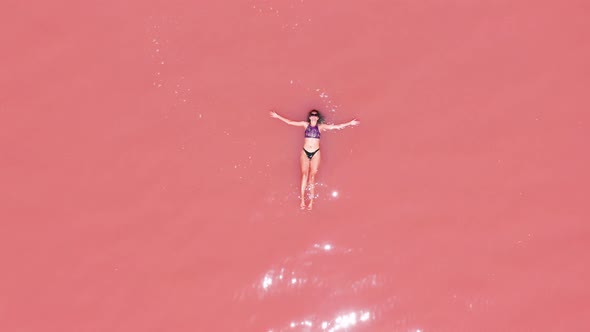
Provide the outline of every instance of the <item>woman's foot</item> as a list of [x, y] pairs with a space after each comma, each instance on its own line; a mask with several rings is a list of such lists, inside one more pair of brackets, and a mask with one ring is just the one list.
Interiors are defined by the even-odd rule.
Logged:
[[305, 201], [303, 200], [301, 200], [300, 207], [300, 209], [305, 209]]
[[312, 210], [313, 204], [313, 200], [311, 200], [308, 205], [307, 209], [310, 210]]

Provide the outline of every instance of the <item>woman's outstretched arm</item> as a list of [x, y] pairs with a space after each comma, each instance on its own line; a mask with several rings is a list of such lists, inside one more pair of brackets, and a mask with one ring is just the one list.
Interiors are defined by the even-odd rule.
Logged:
[[276, 118], [290, 125], [306, 127], [308, 123], [304, 121], [295, 121], [287, 119], [281, 116], [275, 112], [274, 111], [270, 111], [270, 115], [272, 118]]
[[354, 119], [346, 123], [336, 125], [332, 124], [321, 124], [320, 126], [320, 130], [338, 130], [343, 129], [350, 126], [355, 126], [361, 123], [358, 120]]

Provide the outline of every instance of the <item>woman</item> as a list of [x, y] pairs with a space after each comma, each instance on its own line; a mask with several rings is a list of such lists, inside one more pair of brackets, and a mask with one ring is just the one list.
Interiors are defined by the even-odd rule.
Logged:
[[320, 149], [320, 141], [321, 131], [328, 130], [341, 129], [360, 124], [356, 119], [346, 123], [337, 125], [325, 124], [324, 119], [320, 112], [314, 109], [310, 111], [306, 121], [294, 121], [284, 118], [273, 111], [269, 112], [272, 118], [276, 118], [290, 125], [297, 126], [305, 128], [304, 142], [303, 151], [301, 151], [300, 160], [302, 174], [301, 189], [301, 201], [300, 208], [305, 209], [305, 191], [308, 186], [310, 191], [308, 209], [311, 210], [313, 205], [314, 193], [315, 177], [318, 171], [321, 156]]

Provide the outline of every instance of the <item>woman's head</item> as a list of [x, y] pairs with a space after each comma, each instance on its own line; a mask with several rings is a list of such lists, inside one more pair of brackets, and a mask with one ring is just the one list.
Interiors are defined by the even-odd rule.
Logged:
[[322, 123], [324, 122], [324, 118], [323, 115], [317, 110], [313, 109], [308, 113], [307, 120], [309, 122], [311, 122], [312, 117], [316, 117], [315, 118], [317, 121], [317, 123]]

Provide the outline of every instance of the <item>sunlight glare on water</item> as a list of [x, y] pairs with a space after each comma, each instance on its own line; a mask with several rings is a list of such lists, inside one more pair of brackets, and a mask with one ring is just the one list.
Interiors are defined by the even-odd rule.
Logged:
[[314, 323], [314, 319], [307, 319], [299, 321], [291, 321], [288, 326], [289, 328], [299, 330], [298, 328], [309, 328], [315, 326], [321, 327], [321, 331], [331, 332], [342, 331], [352, 331], [353, 328], [359, 324], [367, 322], [371, 317], [371, 313], [368, 311], [360, 311], [356, 312], [351, 312], [337, 316], [333, 319], [329, 320], [318, 320]]

